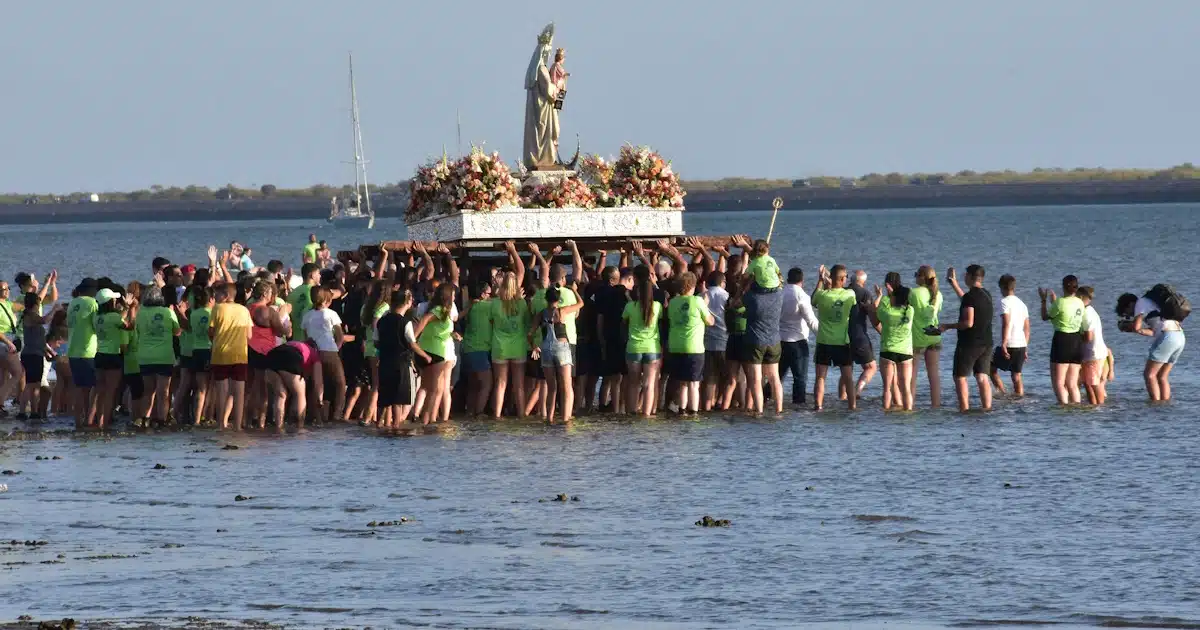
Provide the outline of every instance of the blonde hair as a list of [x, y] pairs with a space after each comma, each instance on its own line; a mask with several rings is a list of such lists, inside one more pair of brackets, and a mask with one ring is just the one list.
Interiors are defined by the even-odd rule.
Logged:
[[511, 316], [517, 314], [518, 310], [516, 302], [520, 299], [516, 274], [512, 271], [505, 272], [501, 281], [497, 296], [501, 301], [502, 306], [506, 315]]

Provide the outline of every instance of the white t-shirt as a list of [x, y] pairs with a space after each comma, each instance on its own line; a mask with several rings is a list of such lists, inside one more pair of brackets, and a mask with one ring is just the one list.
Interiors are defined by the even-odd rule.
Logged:
[[1135, 316], [1142, 316], [1144, 325], [1151, 327], [1153, 331], [1156, 335], [1166, 330], [1180, 330], [1179, 322], [1172, 320], [1164, 320], [1156, 314], [1153, 318], [1146, 317], [1149, 313], [1153, 312], [1157, 313], [1160, 309], [1159, 305], [1153, 300], [1145, 297], [1140, 297], [1135, 304]]
[[315, 342], [319, 351], [326, 352], [337, 352], [338, 348], [333, 333], [334, 327], [342, 325], [342, 321], [336, 312], [328, 308], [317, 310], [312, 310], [303, 315], [302, 327], [308, 337]]
[[1025, 326], [1029, 316], [1028, 309], [1024, 302], [1014, 295], [1009, 295], [1001, 299], [998, 311], [1001, 316], [1009, 315], [1007, 334], [1009, 348], [1025, 348], [1028, 344], [1028, 340], [1025, 335]]
[[1083, 343], [1083, 361], [1090, 361], [1105, 360], [1108, 354], [1108, 350], [1103, 337], [1101, 317], [1090, 303], [1085, 309], [1081, 332], [1094, 332], [1093, 341]]

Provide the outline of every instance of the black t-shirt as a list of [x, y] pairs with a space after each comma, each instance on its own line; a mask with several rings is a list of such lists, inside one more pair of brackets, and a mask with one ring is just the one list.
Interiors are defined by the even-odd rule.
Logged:
[[854, 292], [856, 299], [855, 305], [851, 307], [848, 328], [850, 345], [855, 348], [870, 348], [871, 342], [868, 331], [870, 327], [868, 305], [873, 301], [869, 292], [864, 288], [852, 283], [848, 288]]
[[393, 312], [388, 312], [377, 322], [376, 327], [378, 338], [376, 344], [381, 369], [389, 369], [393, 370], [406, 369], [412, 363], [412, 352], [405, 337], [405, 327], [414, 320], [409, 314], [398, 315]]
[[968, 329], [959, 329], [958, 334], [958, 342], [959, 346], [982, 347], [991, 347], [993, 343], [992, 325], [994, 308], [992, 298], [989, 292], [981, 288], [973, 287], [962, 296], [959, 317], [960, 321], [965, 320], [965, 311], [968, 307], [973, 308], [974, 312], [973, 326]]
[[623, 311], [629, 300], [626, 290], [621, 284], [615, 286], [604, 286], [597, 293], [595, 299], [597, 315], [603, 315], [604, 321], [604, 335], [607, 342], [612, 343], [620, 341], [623, 348], [624, 342], [620, 340]]

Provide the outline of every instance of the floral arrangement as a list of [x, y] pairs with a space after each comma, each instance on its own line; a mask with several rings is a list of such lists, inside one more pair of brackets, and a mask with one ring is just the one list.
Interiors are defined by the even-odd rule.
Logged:
[[450, 179], [451, 171], [449, 163], [444, 159], [433, 161], [418, 167], [414, 176], [410, 181], [409, 188], [410, 196], [409, 205], [405, 215], [410, 217], [420, 215], [425, 211], [432, 209], [439, 201]]
[[488, 154], [477, 148], [473, 148], [470, 154], [452, 162], [445, 157], [420, 167], [410, 182], [410, 201], [406, 217], [418, 218], [442, 211], [491, 211], [504, 206], [519, 205], [518, 185], [509, 168], [501, 159], [498, 152]]
[[625, 145], [616, 160], [608, 160], [594, 153], [581, 159], [576, 177], [556, 178], [552, 183], [520, 190], [519, 182], [497, 152], [487, 153], [474, 146], [467, 156], [452, 161], [445, 157], [418, 167], [409, 185], [410, 197], [406, 217], [411, 220], [439, 214], [475, 211], [486, 212], [509, 206], [533, 208], [611, 208], [627, 206], [644, 206], [654, 208], [683, 208], [684, 190], [670, 163], [649, 148]]
[[578, 171], [581, 178], [590, 185], [600, 187], [607, 190], [611, 184], [613, 173], [613, 165], [598, 154], [593, 154], [584, 157], [578, 167]]
[[613, 195], [626, 199], [635, 204], [658, 208], [682, 208], [685, 193], [676, 174], [672, 171], [670, 163], [666, 161], [658, 154], [647, 147], [637, 147], [627, 145], [621, 148], [620, 156], [612, 166], [611, 190]]
[[588, 209], [596, 207], [597, 195], [588, 184], [575, 177], [564, 177], [552, 183], [541, 185], [525, 191], [526, 195], [521, 200], [522, 207], [553, 208], [575, 207]]

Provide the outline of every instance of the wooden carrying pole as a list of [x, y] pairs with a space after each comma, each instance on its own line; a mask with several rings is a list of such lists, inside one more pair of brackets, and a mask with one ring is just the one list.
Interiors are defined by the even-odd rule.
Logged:
[[777, 215], [783, 204], [783, 200], [781, 197], [777, 197], [772, 201], [773, 211], [770, 226], [766, 240], [768, 244], [770, 243], [773, 233], [774, 226], [776, 221]]

